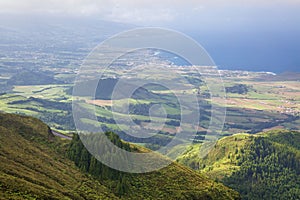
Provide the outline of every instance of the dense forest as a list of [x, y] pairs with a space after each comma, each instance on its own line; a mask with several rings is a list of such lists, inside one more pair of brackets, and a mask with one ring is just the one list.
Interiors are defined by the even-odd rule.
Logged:
[[260, 199], [300, 199], [300, 133], [295, 131], [277, 130], [261, 133], [255, 135], [245, 134], [239, 134], [223, 138], [216, 144], [214, 148], [204, 159], [198, 158], [199, 146], [195, 145], [191, 150], [177, 160], [178, 161], [204, 173], [211, 177], [240, 192], [243, 199], [255, 200]]
[[224, 178], [223, 183], [239, 191], [244, 199], [300, 199], [300, 149], [291, 147], [291, 145], [282, 145], [286, 142], [286, 138], [290, 135], [286, 135], [282, 140], [275, 143], [266, 138], [261, 137], [255, 138], [249, 149], [237, 160], [237, 164], [240, 165], [240, 170], [234, 172], [231, 176]]
[[[126, 193], [128, 189], [128, 183], [127, 179], [130, 179], [130, 174], [124, 173], [110, 168], [99, 161], [93, 156], [90, 153], [85, 147], [80, 139], [79, 135], [75, 134], [71, 142], [67, 151], [67, 157], [74, 161], [75, 165], [79, 167], [82, 171], [90, 174], [101, 181], [106, 180], [112, 180], [116, 181], [117, 185], [112, 185], [115, 189], [116, 194], [120, 196]], [[132, 151], [128, 143], [125, 143], [120, 140], [119, 136], [111, 132], [105, 132], [105, 136], [112, 141], [112, 143], [121, 148], [127, 151]], [[103, 146], [101, 142], [101, 136], [104, 136], [100, 133], [98, 134], [90, 135], [92, 141], [100, 141], [94, 145]], [[106, 155], [101, 155], [104, 156]]]

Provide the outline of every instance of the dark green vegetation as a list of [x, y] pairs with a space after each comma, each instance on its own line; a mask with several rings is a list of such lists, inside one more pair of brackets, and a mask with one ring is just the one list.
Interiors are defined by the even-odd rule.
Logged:
[[[128, 174], [117, 172], [102, 165], [91, 156], [82, 145], [76, 136], [71, 143], [54, 136], [48, 126], [35, 118], [27, 117], [11, 114], [0, 114], [0, 196], [4, 199], [120, 199], [118, 198], [127, 199], [239, 199], [239, 195], [234, 191], [219, 183], [214, 182], [206, 178], [187, 168], [175, 163], [161, 170], [155, 172], [144, 174]], [[122, 142], [117, 136], [111, 133], [105, 134], [117, 145], [129, 150], [144, 152], [148, 150], [136, 146], [132, 146]], [[74, 163], [68, 159], [65, 152], [75, 161]], [[99, 164], [99, 168], [95, 166]]]
[[285, 135], [275, 139], [275, 143], [272, 137], [268, 139], [258, 137], [254, 139], [253, 143], [250, 148], [250, 152], [242, 156], [237, 161], [240, 166], [240, 170], [233, 173], [230, 177], [226, 177], [223, 181], [225, 184], [238, 190], [245, 199], [300, 199], [300, 152], [299, 143], [295, 146], [290, 143], [295, 143], [294, 139], [299, 142], [300, 141], [299, 133], [296, 135], [292, 133], [287, 133]]
[[[79, 135], [74, 135], [72, 140], [67, 151], [67, 157], [74, 161], [75, 165], [79, 167], [81, 171], [86, 172], [92, 175], [96, 178], [100, 180], [114, 180], [117, 185], [110, 186], [116, 188], [116, 192], [118, 196], [124, 195], [128, 191], [129, 185], [128, 179], [130, 175], [121, 172], [110, 168], [103, 164], [90, 154], [81, 141]], [[95, 134], [92, 136], [87, 136], [93, 141], [100, 141], [96, 145], [100, 147], [104, 147], [104, 144], [101, 144], [101, 137], [107, 136], [115, 145], [127, 151], [131, 151], [130, 145], [128, 143], [124, 143], [120, 140], [119, 136], [111, 132], [107, 132], [104, 134]], [[111, 156], [109, 155], [103, 155], [101, 156]], [[85, 136], [80, 136], [83, 137]]]
[[48, 74], [52, 74], [51, 72], [44, 72], [26, 71], [21, 71], [21, 72], [16, 74], [10, 78], [7, 82], [8, 85], [40, 85], [57, 84], [61, 84], [64, 82], [54, 79], [53, 75], [52, 76]]
[[257, 134], [258, 135], [239, 134], [223, 138], [216, 144], [214, 149], [201, 161], [197, 156], [197, 151], [199, 151], [199, 146], [195, 146], [183, 156], [179, 158], [179, 162], [183, 163], [193, 168], [204, 172], [210, 177], [220, 181], [226, 185], [239, 191], [243, 199], [300, 199], [300, 133], [293, 131], [278, 130]]
[[226, 87], [225, 89], [227, 93], [232, 93], [243, 94], [247, 94], [249, 90], [247, 85], [241, 84], [237, 84], [239, 85], [235, 85], [230, 87]]
[[[107, 79], [96, 80], [92, 80], [84, 82], [78, 83], [76, 85], [76, 89], [74, 92], [72, 86], [70, 89], [66, 90], [67, 94], [72, 95], [72, 94], [76, 96], [76, 95], [93, 97], [95, 95], [95, 99], [101, 99], [108, 100], [112, 99], [112, 96], [114, 90], [119, 80], [111, 78], [107, 78]], [[137, 99], [149, 99], [158, 98], [158, 95], [155, 94], [148, 90], [143, 87], [139, 87], [133, 92], [132, 97], [132, 98]], [[135, 86], [131, 84], [123, 84], [117, 86], [120, 88], [119, 92], [113, 99], [119, 99], [128, 98], [128, 96], [126, 96], [126, 91], [130, 91], [133, 86], [135, 89]], [[95, 94], [91, 90], [91, 86], [94, 86], [96, 89]]]

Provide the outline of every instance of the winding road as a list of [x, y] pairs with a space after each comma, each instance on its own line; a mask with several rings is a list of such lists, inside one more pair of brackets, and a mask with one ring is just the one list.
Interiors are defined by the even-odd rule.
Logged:
[[61, 138], [69, 140], [72, 140], [72, 137], [70, 136], [65, 135], [60, 133], [56, 131], [51, 130], [52, 134]]

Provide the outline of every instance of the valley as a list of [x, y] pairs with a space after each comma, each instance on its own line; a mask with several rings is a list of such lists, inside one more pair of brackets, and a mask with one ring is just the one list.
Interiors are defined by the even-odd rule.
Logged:
[[[80, 99], [80, 106], [88, 112], [91, 112], [94, 108], [99, 121], [94, 123], [114, 131], [120, 131], [117, 126], [113, 118], [111, 109], [113, 105], [119, 109], [114, 109], [114, 115], [120, 116], [124, 115], [122, 109], [129, 101], [129, 115], [137, 124], [145, 126], [150, 123], [149, 112], [149, 108], [154, 105], [162, 105], [167, 113], [167, 123], [163, 130], [163, 134], [174, 134], [178, 131], [180, 116], [180, 107], [174, 95], [184, 95], [188, 93], [194, 94], [198, 92], [200, 116], [199, 132], [203, 132], [207, 129], [211, 112], [211, 103], [226, 107], [226, 117], [223, 131], [220, 135], [228, 135], [236, 133], [255, 133], [272, 129], [281, 128], [295, 130], [299, 130], [299, 123], [300, 101], [298, 93], [300, 92], [300, 84], [298, 80], [300, 75], [294, 73], [294, 79], [289, 81], [275, 80], [280, 78], [281, 75], [271, 75], [267, 73], [261, 73], [238, 71], [221, 71], [224, 86], [227, 91], [226, 96], [226, 102], [216, 96], [212, 102], [211, 97], [206, 95], [210, 93], [205, 83], [194, 83], [200, 80], [192, 77], [189, 81], [193, 83], [193, 90], [189, 91], [184, 90], [172, 91], [154, 86], [146, 86], [144, 91], [130, 98], [111, 100], [109, 94], [113, 89], [113, 82], [103, 80], [102, 84], [112, 87], [106, 93], [99, 94], [94, 101], [92, 97], [86, 96], [76, 96], [72, 97], [72, 84], [54, 84], [32, 85], [14, 85], [12, 90], [1, 94], [0, 98], [1, 110], [5, 112], [24, 114], [37, 117], [47, 123], [53, 128], [67, 133], [75, 130], [71, 112], [72, 102], [73, 98]], [[245, 87], [247, 91], [243, 92], [236, 90], [229, 91], [233, 87]], [[153, 116], [152, 122], [161, 122], [160, 116]], [[257, 81], [265, 77], [269, 78], [269, 81]], [[214, 82], [213, 77], [211, 81]]]
[[[223, 200], [300, 199], [300, 72], [287, 72], [277, 73], [246, 70], [220, 70], [211, 62], [195, 65], [176, 54], [158, 49], [139, 49], [119, 55], [123, 50], [113, 45], [106, 45], [97, 52], [97, 45], [115, 33], [135, 27], [135, 25], [99, 20], [81, 20], [63, 21], [44, 17], [23, 25], [23, 20], [0, 27], [0, 199], [175, 199]], [[140, 171], [131, 173], [125, 170], [116, 170], [128, 164], [129, 168], [138, 165], [123, 152], [129, 152], [145, 158], [149, 152], [155, 159], [142, 159], [143, 163]], [[101, 155], [108, 161], [119, 163], [117, 169], [102, 161]], [[104, 54], [117, 58], [107, 65]], [[159, 169], [159, 161], [170, 164]], [[105, 143], [106, 139], [117, 148], [111, 148]], [[155, 170], [146, 171], [155, 165]]]

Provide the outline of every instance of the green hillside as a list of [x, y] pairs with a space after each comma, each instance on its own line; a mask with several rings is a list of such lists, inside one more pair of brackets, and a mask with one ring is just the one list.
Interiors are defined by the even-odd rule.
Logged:
[[205, 158], [201, 159], [198, 156], [200, 145], [196, 145], [190, 148], [191, 149], [178, 159], [179, 162], [205, 173], [211, 178], [219, 180], [226, 185], [235, 189], [241, 193], [243, 199], [300, 199], [300, 133], [295, 131], [277, 130], [254, 135], [246, 134], [238, 134], [223, 138], [216, 144], [214, 148]]
[[[228, 188], [221, 184], [210, 180], [187, 168], [177, 164], [173, 164], [159, 171], [145, 174], [125, 174], [119, 173], [117, 177], [112, 174], [113, 170], [108, 168], [106, 170], [107, 176], [101, 177], [94, 173], [88, 172], [87, 168], [79, 167], [79, 163], [74, 162], [68, 159], [66, 155], [67, 149], [72, 149], [69, 145], [74, 144], [75, 136], [72, 143], [68, 141], [53, 136], [48, 126], [34, 118], [10, 114], [0, 114], [0, 199], [110, 199], [218, 199], [239, 199], [238, 193]], [[137, 151], [145, 151], [137, 147], [132, 148]], [[124, 147], [129, 148], [124, 142]], [[81, 149], [80, 154], [85, 150]], [[119, 192], [120, 188], [123, 192]]]
[[[237, 199], [240, 197], [236, 193], [220, 184], [212, 181], [197, 173], [192, 170], [180, 165], [174, 163], [164, 169], [154, 172], [143, 174], [134, 174], [122, 173], [107, 167], [96, 160], [87, 152], [78, 136], [75, 136], [72, 141], [68, 153], [70, 158], [74, 160], [75, 164], [84, 171], [88, 172], [101, 181], [111, 180], [115, 182], [109, 182], [111, 188], [115, 191], [117, 195], [121, 195], [126, 199], [193, 199]], [[105, 133], [117, 146], [130, 151], [144, 152], [149, 150], [133, 145], [129, 145], [120, 141], [119, 137], [117, 135], [110, 133]], [[95, 141], [99, 141], [96, 134], [96, 137], [91, 140]]]
[[64, 143], [55, 138], [49, 130], [48, 126], [36, 119], [32, 118], [9, 114], [0, 114], [0, 199], [78, 199], [117, 199], [117, 197], [106, 187], [99, 182], [92, 179], [83, 173], [70, 161], [63, 156], [63, 152], [60, 152]]

